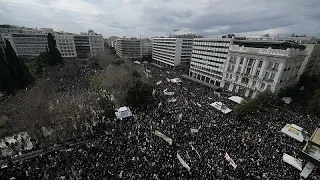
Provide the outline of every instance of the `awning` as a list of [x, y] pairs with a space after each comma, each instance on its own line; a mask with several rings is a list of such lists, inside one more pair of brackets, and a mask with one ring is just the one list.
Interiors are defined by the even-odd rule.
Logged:
[[232, 96], [228, 98], [230, 100], [239, 104], [243, 101], [245, 100], [241, 97], [237, 96]]

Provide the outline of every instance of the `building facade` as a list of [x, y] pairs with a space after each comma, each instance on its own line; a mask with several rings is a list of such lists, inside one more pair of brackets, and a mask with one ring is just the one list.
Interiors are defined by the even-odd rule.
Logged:
[[230, 44], [232, 44], [233, 40], [232, 38], [196, 38], [193, 42], [192, 56], [191, 59], [189, 72], [189, 76], [205, 82], [213, 84], [217, 86], [220, 86], [223, 76], [225, 65]]
[[153, 38], [152, 41], [152, 58], [155, 63], [164, 66], [172, 68], [183, 66], [188, 67], [190, 63], [191, 57], [192, 52], [193, 38], [189, 38], [169, 37], [161, 37], [159, 38]]
[[75, 44], [74, 38], [73, 34], [69, 34], [65, 33], [61, 32], [63, 33], [55, 33], [55, 37], [57, 49], [60, 51], [62, 58], [66, 60], [67, 59], [74, 59], [74, 61], [77, 57], [76, 49]]
[[152, 41], [149, 39], [142, 39], [140, 40], [141, 44], [141, 57], [144, 57], [152, 54]]
[[258, 92], [269, 90], [272, 92], [277, 92], [282, 88], [294, 85], [297, 81], [297, 77], [301, 66], [306, 54], [305, 50], [293, 48], [287, 48], [281, 47], [281, 42], [276, 42], [274, 47], [280, 47], [282, 48], [272, 48], [271, 42], [265, 43], [267, 42], [258, 43], [260, 42], [250, 42], [250, 47], [235, 45], [230, 46], [225, 66], [225, 68], [221, 86], [230, 91], [238, 93], [240, 96], [251, 97], [255, 97]]
[[141, 57], [141, 43], [140, 39], [134, 38], [119, 38], [118, 40], [117, 38], [116, 52], [121, 58], [126, 59], [140, 59]]
[[86, 33], [84, 34], [76, 34], [72, 37], [74, 37], [75, 47], [77, 55], [77, 58], [81, 60], [81, 59], [85, 60], [91, 57], [91, 53], [90, 49], [89, 38]]
[[300, 70], [298, 78], [304, 73], [311, 75], [320, 73], [320, 39], [318, 38], [307, 36], [292, 36], [288, 37], [278, 38], [278, 40], [292, 41], [296, 42], [305, 46], [306, 48], [307, 53]]
[[121, 58], [128, 59], [141, 59], [142, 57], [150, 55], [152, 52], [152, 43], [150, 39], [146, 39], [128, 38], [121, 38], [117, 39], [115, 48], [117, 53]]
[[9, 26], [4, 28], [4, 27], [0, 28], [1, 39], [2, 43], [0, 44], [3, 44], [4, 40], [5, 39], [9, 40], [16, 53], [19, 57], [29, 58], [30, 57], [38, 56], [41, 52], [45, 52], [46, 51], [47, 41], [47, 34], [42, 31], [36, 29], [28, 28], [24, 28], [13, 26]]
[[98, 52], [103, 52], [105, 51], [104, 42], [103, 36], [100, 34], [95, 33], [93, 30], [89, 30], [88, 33], [90, 48], [91, 56], [93, 56], [97, 55]]

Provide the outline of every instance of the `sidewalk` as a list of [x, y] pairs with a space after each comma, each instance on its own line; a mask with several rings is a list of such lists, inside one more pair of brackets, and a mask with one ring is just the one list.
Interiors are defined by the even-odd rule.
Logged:
[[182, 75], [180, 76], [191, 81], [193, 81], [206, 86], [215, 90], [221, 88], [219, 87], [214, 85], [206, 82], [201, 81], [195, 78], [193, 78], [187, 75]]

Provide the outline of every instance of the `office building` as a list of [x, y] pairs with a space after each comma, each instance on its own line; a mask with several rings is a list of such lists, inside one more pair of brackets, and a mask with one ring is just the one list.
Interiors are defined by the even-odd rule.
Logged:
[[104, 42], [103, 36], [100, 34], [95, 33], [93, 30], [89, 30], [88, 33], [90, 48], [91, 56], [94, 56], [98, 54], [96, 53], [103, 52], [105, 51]]
[[128, 59], [140, 59], [144, 56], [147, 56], [151, 54], [152, 52], [152, 43], [150, 39], [146, 39], [128, 38], [120, 38], [118, 39], [117, 39], [115, 48], [117, 53], [121, 58]]
[[140, 40], [141, 44], [141, 57], [144, 57], [152, 54], [152, 41], [149, 39], [142, 39]]
[[172, 68], [181, 67], [188, 67], [190, 63], [192, 51], [193, 38], [185, 37], [159, 37], [157, 38], [153, 38], [152, 41], [152, 58], [155, 63], [164, 66]]
[[255, 97], [258, 92], [269, 90], [272, 92], [278, 92], [282, 88], [290, 86], [296, 83], [300, 68], [305, 57], [307, 51], [299, 48], [298, 44], [293, 42], [279, 41], [244, 40], [235, 40], [233, 45], [230, 46], [228, 55], [226, 60], [223, 78], [220, 86], [237, 93], [241, 96], [250, 97]]
[[141, 57], [141, 44], [140, 39], [134, 38], [121, 38], [117, 39], [116, 53], [122, 58], [125, 59], [140, 59]]
[[191, 77], [214, 85], [219, 86], [222, 80], [224, 69], [225, 63], [229, 49], [230, 44], [232, 44], [233, 38], [195, 38], [193, 41], [192, 55], [190, 64], [189, 75]]
[[9, 26], [5, 27], [0, 27], [0, 31], [2, 43], [3, 45], [4, 39], [5, 39], [9, 40], [12, 46], [19, 57], [29, 58], [30, 57], [39, 56], [40, 52], [44, 52], [46, 51], [47, 41], [47, 34], [40, 30], [29, 28], [25, 28], [14, 26]]
[[61, 32], [57, 32], [59, 33], [55, 33], [56, 46], [57, 48], [60, 52], [63, 59], [67, 60], [67, 59], [71, 60], [72, 59], [76, 60], [77, 56], [75, 44], [73, 34]]
[[90, 56], [91, 58], [91, 53], [90, 49], [89, 38], [87, 34], [86, 33], [83, 33], [79, 34], [74, 34], [74, 39], [76, 51], [77, 57], [80, 60], [87, 60]]

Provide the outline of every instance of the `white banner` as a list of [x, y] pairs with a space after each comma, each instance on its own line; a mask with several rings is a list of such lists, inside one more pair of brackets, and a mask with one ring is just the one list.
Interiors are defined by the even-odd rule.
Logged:
[[166, 143], [167, 141], [169, 145], [172, 145], [173, 140], [165, 135], [159, 131], [155, 130], [155, 133], [154, 134], [159, 137], [160, 137], [166, 141]]
[[228, 154], [229, 153], [225, 153], [225, 157], [228, 162], [229, 160], [229, 164], [232, 166], [233, 166], [234, 169], [238, 168], [237, 167], [237, 166], [233, 160]]
[[198, 133], [198, 129], [190, 128], [191, 133]]
[[178, 100], [173, 98], [168, 100], [169, 103], [174, 102], [176, 102]]
[[181, 157], [177, 152], [177, 157], [184, 168], [185, 167], [189, 172], [191, 168], [187, 165], [189, 164], [186, 164], [186, 163]]
[[164, 94], [166, 96], [173, 96], [174, 94], [174, 92], [169, 92], [165, 91]]
[[190, 144], [193, 151], [194, 150], [197, 154], [199, 158], [201, 158], [200, 154], [198, 152], [193, 146], [194, 145]]

